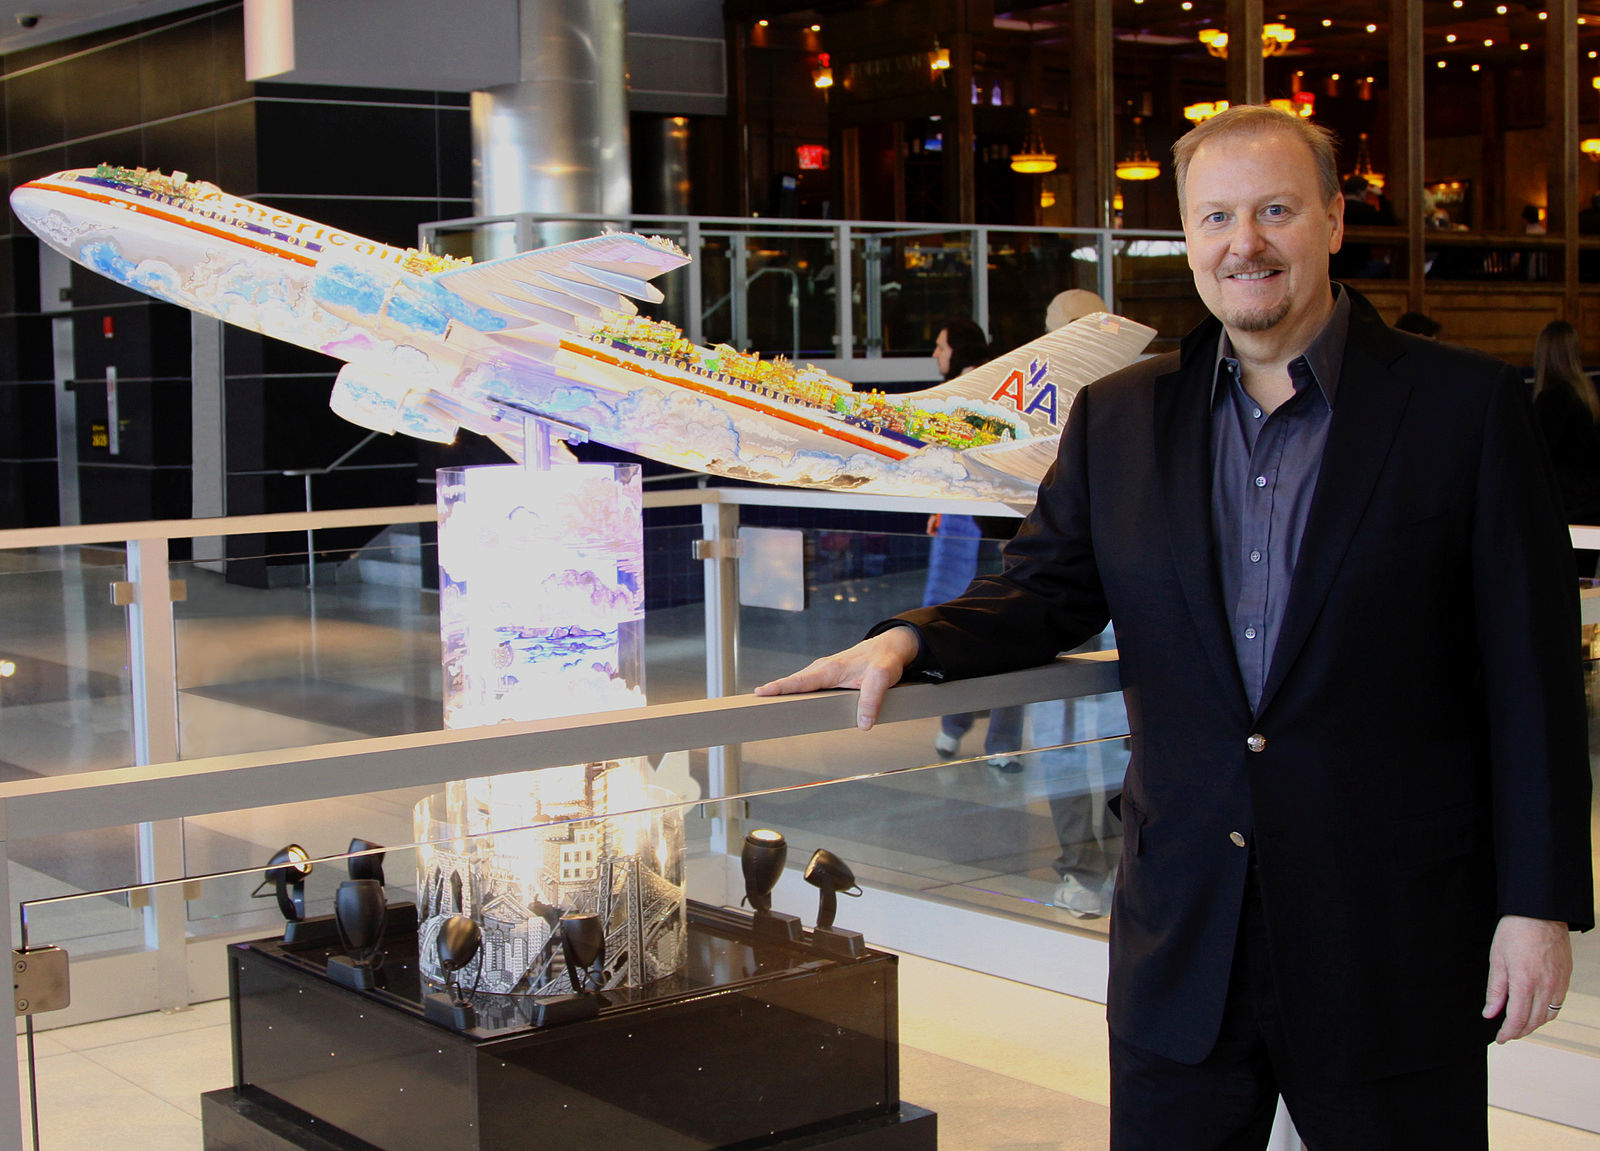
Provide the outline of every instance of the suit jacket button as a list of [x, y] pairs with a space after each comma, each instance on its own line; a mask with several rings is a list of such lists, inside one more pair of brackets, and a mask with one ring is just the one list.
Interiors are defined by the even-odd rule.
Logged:
[[1267, 744], [1266, 736], [1257, 733], [1253, 733], [1247, 739], [1247, 746], [1251, 752], [1259, 753], [1264, 750]]
[[1245, 836], [1236, 831], [1234, 831], [1229, 834], [1230, 841], [1236, 846], [1243, 848], [1246, 844]]

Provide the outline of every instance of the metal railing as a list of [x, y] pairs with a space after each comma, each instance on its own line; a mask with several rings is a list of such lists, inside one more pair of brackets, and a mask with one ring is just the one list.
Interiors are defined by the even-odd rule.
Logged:
[[[0, 783], [0, 904], [12, 902], [7, 867], [13, 840], [141, 823], [140, 879], [149, 883], [184, 877], [179, 820], [187, 816], [334, 797], [674, 749], [730, 747], [753, 741], [853, 729], [855, 698], [850, 692], [775, 698], [727, 695], [735, 683], [738, 597], [737, 549], [725, 546], [737, 530], [741, 504], [924, 513], [948, 508], [944, 501], [773, 489], [695, 489], [648, 494], [646, 507], [700, 505], [702, 514], [707, 642], [705, 700], [468, 730], [437, 731], [178, 761], [174, 640], [168, 546], [173, 539], [281, 531], [420, 523], [435, 519], [435, 508], [423, 506], [0, 531], [0, 549], [120, 544], [127, 548], [132, 597], [128, 620], [138, 763], [131, 767]], [[1067, 657], [1045, 667], [945, 685], [897, 688], [884, 703], [881, 722], [912, 720], [992, 706], [1079, 697], [1117, 690], [1117, 664], [1103, 653], [1097, 657]], [[187, 999], [182, 891], [175, 886], [155, 891], [146, 915], [146, 946], [163, 1003], [176, 1007]], [[16, 1062], [0, 1062], [0, 1148], [22, 1148], [22, 1112]], [[737, 757], [730, 757], [711, 778], [707, 800], [739, 792]], [[1580, 547], [1600, 547], [1600, 527], [1574, 527], [1572, 540]], [[1584, 621], [1600, 620], [1599, 588], [1584, 597]], [[15, 944], [10, 913], [0, 918], [0, 937], [8, 949]], [[1517, 1045], [1518, 1060], [1547, 1058], [1526, 1045]], [[979, 505], [978, 514], [1015, 514], [998, 505]], [[17, 1060], [14, 1044], [3, 1059]]]

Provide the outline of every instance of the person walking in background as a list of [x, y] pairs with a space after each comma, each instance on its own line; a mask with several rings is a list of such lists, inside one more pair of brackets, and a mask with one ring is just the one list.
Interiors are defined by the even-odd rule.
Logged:
[[[1575, 328], [1565, 320], [1549, 322], [1537, 336], [1534, 355], [1535, 374], [1533, 400], [1537, 425], [1546, 443], [1555, 471], [1563, 508], [1568, 524], [1600, 525], [1600, 395], [1583, 367], [1581, 345]], [[1600, 552], [1574, 549], [1579, 575], [1593, 578]]]
[[[1108, 914], [1118, 866], [1113, 847], [1122, 825], [1105, 801], [1119, 790], [1129, 755], [1124, 742], [1102, 742], [1098, 738], [1128, 731], [1126, 711], [1120, 693], [1092, 699], [1044, 701], [1027, 705], [1025, 713], [1029, 747], [1053, 749], [1035, 752], [1030, 758], [1039, 764], [1060, 852], [1053, 864], [1057, 879], [1050, 898], [1051, 905], [1078, 919], [1100, 918]], [[1082, 289], [1070, 289], [1057, 294], [1046, 309], [1045, 331], [1055, 330], [1085, 316], [1108, 309], [1099, 294]], [[1114, 642], [1110, 626], [1099, 635], [1073, 649], [1074, 653], [1102, 650]], [[1084, 741], [1095, 741], [1086, 746], [1070, 746]]]
[[[929, 517], [927, 532], [932, 537], [922, 606], [929, 606], [959, 596], [976, 575], [983, 532], [973, 516], [944, 513]], [[962, 318], [950, 318], [941, 325], [932, 354], [943, 378], [948, 381], [985, 363], [991, 354], [986, 334], [975, 322]], [[991, 767], [1003, 775], [1015, 775], [1023, 770], [1017, 754], [1022, 742], [1023, 710], [1021, 706], [991, 708], [983, 746]], [[976, 716], [970, 712], [943, 716], [934, 746], [937, 756], [947, 759], [957, 756], [962, 739], [975, 724]]]

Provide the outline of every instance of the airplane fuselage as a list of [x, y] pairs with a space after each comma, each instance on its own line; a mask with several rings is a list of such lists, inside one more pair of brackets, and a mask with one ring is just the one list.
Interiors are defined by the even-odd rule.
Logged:
[[[524, 455], [522, 413], [531, 411], [581, 428], [596, 440], [683, 468], [772, 483], [1016, 501], [1030, 497], [1037, 478], [987, 449], [1053, 434], [1071, 396], [1064, 386], [1059, 404], [1049, 355], [1024, 355], [997, 387], [945, 385], [907, 398], [860, 392], [820, 371], [689, 344], [674, 327], [640, 319], [630, 299], [661, 300], [648, 279], [688, 261], [670, 242], [626, 234], [607, 235], [478, 265], [380, 243], [183, 177], [103, 166], [55, 174], [20, 186], [10, 197], [19, 217], [48, 244], [92, 270], [159, 299], [344, 360], [329, 403], [340, 415], [370, 428], [447, 441], [463, 426], [491, 437], [517, 457]], [[1115, 368], [1142, 348], [1149, 331], [1110, 316], [1089, 353]]]

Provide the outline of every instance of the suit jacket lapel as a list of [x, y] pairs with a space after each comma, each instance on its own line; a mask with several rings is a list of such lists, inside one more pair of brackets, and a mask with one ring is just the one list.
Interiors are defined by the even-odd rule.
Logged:
[[1333, 418], [1277, 644], [1273, 653], [1257, 714], [1264, 713], [1293, 665], [1319, 615], [1349, 545], [1368, 506], [1375, 484], [1392, 445], [1411, 393], [1409, 382], [1390, 369], [1404, 351], [1363, 297], [1352, 293], [1351, 326], [1344, 357]]
[[1155, 451], [1159, 462], [1171, 550], [1181, 586], [1199, 639], [1209, 658], [1218, 682], [1235, 696], [1241, 711], [1248, 711], [1248, 703], [1229, 632], [1215, 556], [1210, 507], [1212, 468], [1210, 456], [1210, 367], [1220, 326], [1208, 321], [1185, 338], [1179, 370], [1158, 378], [1155, 385]]

